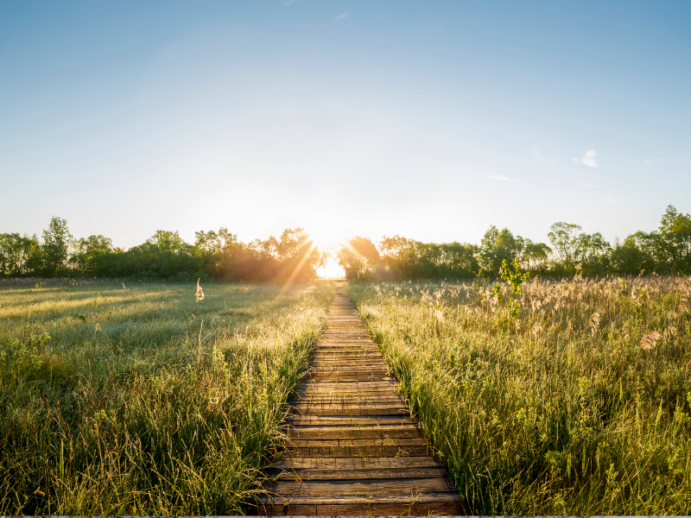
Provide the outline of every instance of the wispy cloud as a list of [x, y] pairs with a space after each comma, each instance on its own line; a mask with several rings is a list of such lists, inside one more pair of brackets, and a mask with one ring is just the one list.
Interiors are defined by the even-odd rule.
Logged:
[[598, 167], [598, 164], [595, 150], [588, 150], [583, 157], [579, 158], [575, 158], [572, 160], [576, 163], [580, 163], [589, 167], [594, 167], [592, 168]]
[[666, 162], [668, 160], [664, 158], [657, 158], [655, 159], [648, 159], [643, 162], [644, 167], [645, 166], [650, 165], [654, 163], [662, 162]]
[[295, 2], [297, 0], [285, 0], [283, 3], [284, 6], [289, 6]]
[[604, 199], [607, 203], [613, 206], [618, 208], [622, 208], [622, 204], [617, 201], [616, 199], [611, 196], [605, 196]]
[[497, 175], [490, 175], [489, 178], [497, 181], [501, 181], [510, 182], [514, 180], [512, 179], [511, 179], [501, 174]]
[[576, 185], [592, 189], [600, 189], [601, 187], [595, 184], [588, 183], [584, 182], [578, 182], [574, 181], [573, 184]]
[[352, 15], [352, 13], [350, 12], [345, 12], [341, 14], [337, 16], [336, 15], [336, 19], [344, 19]]
[[555, 162], [543, 156], [537, 148], [534, 148], [531, 152], [531, 156], [546, 164], [554, 164]]

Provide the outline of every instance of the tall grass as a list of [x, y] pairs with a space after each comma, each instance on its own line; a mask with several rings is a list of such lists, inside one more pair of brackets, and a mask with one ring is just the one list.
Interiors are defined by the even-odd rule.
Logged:
[[[474, 514], [586, 515], [593, 514], [691, 514], [691, 382], [688, 377], [691, 366], [691, 278], [642, 278], [589, 280], [578, 278], [562, 282], [528, 281], [523, 286], [523, 295], [513, 295], [505, 284], [493, 292], [491, 284], [388, 284], [351, 286], [350, 293], [395, 374], [401, 380], [403, 390]], [[514, 320], [507, 308], [512, 297], [523, 304]]]
[[325, 285], [283, 289], [263, 286], [207, 285], [196, 309], [194, 285], [137, 284], [132, 287], [117, 285], [23, 288], [0, 288], [0, 514], [122, 515], [241, 514], [252, 510], [249, 506], [263, 464], [269, 460], [281, 438], [279, 423], [285, 412], [285, 402], [306, 364], [333, 288]]

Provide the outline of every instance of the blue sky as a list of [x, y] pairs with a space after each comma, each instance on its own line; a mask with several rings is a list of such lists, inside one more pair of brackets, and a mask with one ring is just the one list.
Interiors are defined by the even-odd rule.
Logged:
[[74, 235], [104, 234], [124, 248], [141, 243], [158, 229], [177, 230], [191, 242], [195, 231], [227, 227], [244, 241], [279, 234], [285, 227], [304, 226], [327, 245], [356, 234], [375, 238], [397, 234], [425, 241], [478, 242], [491, 223], [535, 240], [546, 241], [550, 225], [558, 220], [581, 224], [586, 232], [601, 231], [608, 240], [656, 227], [668, 203], [691, 213], [691, 2], [497, 1], [199, 1], [41, 2], [4, 0], [0, 5], [0, 232], [40, 233], [53, 215], [66, 218]]

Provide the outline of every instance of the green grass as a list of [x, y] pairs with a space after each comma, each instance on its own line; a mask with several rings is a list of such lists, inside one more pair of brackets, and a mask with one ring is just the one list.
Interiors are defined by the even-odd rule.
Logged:
[[468, 503], [472, 514], [563, 515], [615, 514], [622, 515], [691, 514], [691, 382], [688, 377], [691, 366], [691, 278], [649, 278], [526, 282], [521, 300], [522, 309], [514, 321], [507, 312], [508, 288], [493, 292], [490, 284], [390, 284], [350, 286], [351, 296], [396, 376], [401, 380], [403, 391]]
[[205, 297], [196, 307], [194, 284], [136, 284], [126, 287], [104, 284], [80, 287], [0, 288], [0, 514], [119, 515], [242, 514], [253, 511], [248, 505], [261, 477], [261, 468], [270, 460], [281, 440], [279, 424], [285, 412], [285, 402], [306, 365], [334, 288], [326, 284], [285, 288], [264, 286], [204, 285]]

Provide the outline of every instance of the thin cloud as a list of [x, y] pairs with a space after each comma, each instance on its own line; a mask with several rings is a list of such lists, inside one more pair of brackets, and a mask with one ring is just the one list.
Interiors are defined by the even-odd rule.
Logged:
[[289, 6], [295, 2], [297, 0], [285, 0], [283, 4], [285, 7]]
[[575, 158], [573, 159], [575, 163], [580, 163], [589, 167], [594, 167], [592, 168], [598, 167], [598, 164], [595, 150], [588, 150], [583, 157], [579, 158]]
[[664, 158], [658, 158], [656, 159], [648, 159], [643, 162], [644, 167], [645, 166], [655, 163], [661, 162], [665, 162], [668, 160]]
[[605, 196], [604, 199], [607, 203], [617, 208], [622, 208], [622, 204], [617, 201], [616, 199], [611, 196]]
[[554, 161], [547, 158], [542, 155], [537, 148], [534, 148], [531, 152], [531, 156], [546, 164], [552, 164], [556, 163]]
[[601, 187], [595, 184], [588, 183], [584, 182], [578, 182], [574, 181], [573, 184], [576, 185], [592, 189], [600, 189]]
[[513, 180], [501, 174], [497, 175], [490, 175], [489, 178], [498, 181], [502, 181], [509, 182], [513, 181]]
[[345, 12], [341, 14], [337, 16], [336, 15], [336, 19], [344, 19], [352, 15], [352, 13], [350, 12]]

